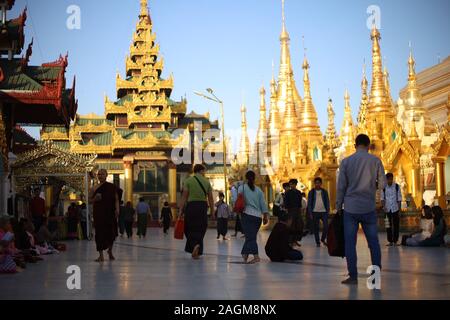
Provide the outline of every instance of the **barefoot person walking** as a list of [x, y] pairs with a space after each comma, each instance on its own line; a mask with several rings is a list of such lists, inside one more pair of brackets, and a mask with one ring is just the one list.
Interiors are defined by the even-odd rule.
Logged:
[[185, 251], [192, 254], [192, 259], [199, 259], [199, 256], [203, 254], [203, 241], [208, 225], [208, 215], [207, 217], [208, 204], [207, 199], [209, 202], [209, 206], [212, 218], [214, 217], [214, 204], [211, 185], [209, 181], [205, 176], [206, 169], [204, 165], [200, 164], [196, 164], [193, 169], [194, 173], [192, 176], [185, 180], [183, 190], [182, 199], [180, 205], [180, 215], [184, 216], [186, 241]]
[[[245, 241], [241, 253], [245, 263], [253, 264], [260, 261], [257, 242], [257, 235], [263, 221], [265, 226], [268, 222], [268, 210], [263, 192], [259, 187], [255, 186], [255, 180], [256, 176], [253, 171], [248, 171], [246, 174], [247, 183], [241, 186], [238, 190], [239, 194], [243, 194], [245, 201], [245, 208], [241, 218], [243, 230], [245, 235]], [[253, 255], [253, 259], [248, 262], [249, 255]]]
[[93, 212], [96, 246], [100, 256], [95, 260], [98, 262], [104, 261], [103, 251], [107, 250], [110, 260], [116, 260], [112, 254], [113, 244], [118, 234], [118, 228], [117, 221], [119, 213], [119, 200], [118, 191], [115, 185], [106, 181], [108, 174], [105, 169], [100, 169], [97, 174], [99, 182], [90, 192], [89, 197], [92, 204], [93, 202]]

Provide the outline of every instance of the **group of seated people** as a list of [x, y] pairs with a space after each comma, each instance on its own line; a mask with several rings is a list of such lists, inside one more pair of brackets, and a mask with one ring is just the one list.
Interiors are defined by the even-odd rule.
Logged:
[[402, 240], [402, 244], [408, 246], [434, 247], [438, 247], [444, 245], [449, 245], [449, 237], [447, 234], [447, 228], [442, 209], [438, 206], [431, 207], [426, 205], [422, 209], [422, 214], [420, 222], [420, 231], [415, 233], [403, 236]]
[[65, 245], [56, 243], [52, 240], [52, 235], [48, 229], [47, 218], [44, 217], [40, 228], [37, 233], [31, 220], [24, 218], [18, 220], [14, 217], [6, 216], [0, 216], [0, 273], [16, 273], [25, 268], [28, 263], [35, 263], [42, 260], [41, 255], [57, 253], [62, 250], [65, 250]]

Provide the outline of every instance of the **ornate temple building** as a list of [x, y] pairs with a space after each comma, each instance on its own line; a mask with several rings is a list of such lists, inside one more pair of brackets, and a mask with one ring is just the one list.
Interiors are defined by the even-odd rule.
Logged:
[[[218, 121], [210, 121], [209, 114], [201, 115], [192, 112], [187, 115], [187, 101], [183, 98], [179, 101], [172, 100], [171, 95], [175, 81], [172, 75], [165, 79], [161, 77], [165, 63], [161, 58], [146, 0], [140, 0], [141, 7], [138, 20], [128, 55], [125, 60], [126, 77], [117, 74], [116, 81], [117, 100], [113, 101], [105, 96], [104, 103], [104, 115], [99, 116], [94, 114], [77, 115], [74, 122], [69, 127], [43, 126], [41, 133], [41, 140], [50, 141], [62, 148], [76, 154], [97, 154], [96, 164], [98, 168], [106, 168], [110, 174], [109, 179], [124, 191], [124, 200], [136, 204], [141, 196], [150, 203], [153, 214], [157, 216], [164, 201], [169, 201], [172, 207], [176, 206], [183, 181], [189, 174], [193, 163], [203, 161], [191, 149], [199, 145], [201, 153], [208, 152], [213, 158], [222, 159], [222, 150], [219, 136], [204, 139], [194, 132], [204, 132], [210, 129], [219, 129]], [[213, 189], [222, 191], [224, 187], [223, 169], [221, 166], [209, 165], [208, 174], [213, 181]], [[189, 164], [174, 163], [172, 155], [179, 148], [183, 149], [175, 156], [189, 159]]]
[[[303, 98], [300, 94], [295, 80], [290, 51], [290, 37], [286, 26], [283, 0], [282, 19], [282, 29], [280, 37], [281, 51], [280, 66], [277, 80], [272, 76], [270, 88], [269, 116], [267, 120], [265, 97], [266, 90], [261, 88], [260, 118], [255, 148], [251, 149], [248, 142], [247, 127], [245, 120], [245, 108], [241, 109], [242, 115], [242, 136], [239, 154], [239, 161], [235, 161], [232, 166], [231, 182], [242, 179], [243, 174], [249, 167], [257, 172], [260, 180], [258, 183], [263, 189], [269, 202], [280, 188], [281, 183], [293, 178], [299, 179], [301, 189], [310, 190], [315, 176], [323, 176], [325, 186], [331, 191], [332, 203], [334, 202], [336, 183], [337, 158], [333, 150], [337, 145], [336, 135], [331, 133], [324, 138], [319, 125], [317, 114], [311, 93], [311, 81], [309, 75], [310, 66], [306, 54], [303, 63]], [[334, 125], [329, 129], [333, 131]], [[332, 108], [331, 112], [334, 116]]]
[[450, 191], [450, 161], [448, 161], [450, 81], [450, 58], [435, 66], [416, 74], [414, 57], [412, 51], [405, 61], [408, 67], [405, 71], [406, 87], [401, 91], [399, 100], [395, 103], [391, 94], [388, 71], [383, 66], [380, 42], [381, 38], [380, 32], [374, 27], [371, 31], [370, 38], [372, 42], [372, 73], [370, 89], [364, 66], [361, 84], [361, 98], [357, 119], [354, 123], [348, 90], [344, 95], [344, 119], [338, 136], [334, 121], [335, 116], [332, 99], [329, 99], [327, 110], [329, 122], [326, 132], [322, 135], [311, 93], [310, 68], [306, 55], [303, 64], [303, 97], [299, 94], [294, 77], [289, 48], [289, 35], [285, 26], [284, 0], [282, 0], [283, 7], [282, 12], [281, 53], [280, 68], [277, 82], [272, 76], [270, 95], [270, 109], [268, 117], [265, 106], [265, 89], [261, 89], [260, 117], [259, 126], [255, 147], [251, 150], [246, 131], [245, 108], [242, 109], [242, 138], [239, 153], [240, 162], [234, 161], [232, 181], [242, 179], [242, 173], [249, 168], [266, 175], [260, 178], [259, 184], [265, 189], [270, 203], [273, 199], [274, 193], [281, 188], [281, 183], [296, 177], [300, 182], [300, 188], [306, 191], [311, 190], [314, 177], [319, 176], [324, 180], [324, 185], [330, 192], [333, 204], [335, 199], [338, 162], [354, 152], [354, 140], [358, 133], [368, 134], [372, 141], [371, 152], [382, 159], [386, 172], [392, 172], [401, 187], [404, 201], [403, 208], [412, 210], [422, 206], [424, 201], [428, 204], [437, 203], [446, 208], [448, 203], [446, 194]]
[[11, 174], [12, 164], [18, 154], [36, 146], [36, 142], [19, 125], [59, 125], [63, 128], [67, 128], [75, 116], [77, 108], [77, 102], [75, 98], [75, 78], [71, 89], [66, 88], [65, 72], [68, 65], [68, 56], [60, 56], [58, 60], [38, 66], [30, 65], [29, 61], [32, 54], [33, 40], [29, 43], [26, 51], [22, 53], [25, 42], [25, 25], [27, 18], [26, 8], [20, 16], [14, 19], [7, 20], [8, 13], [14, 5], [15, 0], [0, 0], [0, 8], [2, 15], [0, 22], [0, 214], [6, 213], [14, 214], [20, 197], [30, 196], [30, 189], [23, 190], [22, 194], [15, 195], [13, 179]]

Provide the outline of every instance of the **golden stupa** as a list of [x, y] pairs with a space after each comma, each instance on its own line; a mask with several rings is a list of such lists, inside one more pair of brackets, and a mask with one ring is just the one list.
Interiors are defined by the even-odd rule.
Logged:
[[[248, 143], [241, 143], [239, 154], [247, 156], [232, 164], [233, 169], [230, 177], [232, 181], [241, 179], [244, 171], [249, 168], [266, 175], [258, 181], [271, 202], [283, 183], [294, 177], [299, 180], [301, 188], [306, 192], [312, 188], [314, 178], [318, 176], [323, 178], [325, 188], [329, 189], [332, 206], [335, 201], [337, 168], [340, 161], [354, 152], [354, 139], [360, 133], [368, 134], [373, 143], [371, 152], [382, 159], [386, 172], [392, 172], [401, 187], [404, 201], [403, 208], [415, 209], [422, 206], [424, 201], [438, 203], [446, 209], [446, 199], [445, 166], [448, 156], [448, 138], [449, 122], [439, 125], [433, 124], [424, 104], [416, 77], [414, 57], [411, 50], [408, 60], [407, 87], [396, 104], [392, 99], [387, 68], [383, 68], [383, 64], [380, 44], [381, 36], [379, 30], [374, 26], [369, 34], [372, 44], [372, 74], [370, 92], [364, 64], [359, 111], [355, 123], [353, 119], [348, 90], [344, 94], [344, 120], [337, 136], [334, 122], [335, 112], [330, 97], [326, 110], [329, 119], [327, 131], [322, 135], [311, 93], [310, 66], [305, 53], [303, 64], [303, 98], [299, 94], [294, 77], [289, 48], [289, 34], [286, 27], [284, 4], [282, 0], [282, 11], [281, 54], [279, 75], [276, 81], [273, 76], [270, 85], [270, 107], [268, 121], [265, 106], [265, 89], [261, 88], [260, 118], [255, 151], [257, 155], [253, 156]], [[247, 124], [242, 123], [242, 135], [248, 139]], [[435, 191], [429, 177], [430, 172], [435, 174]], [[257, 159], [249, 164], [248, 159]], [[424, 191], [428, 192], [425, 200]], [[260, 150], [267, 150], [266, 154]]]

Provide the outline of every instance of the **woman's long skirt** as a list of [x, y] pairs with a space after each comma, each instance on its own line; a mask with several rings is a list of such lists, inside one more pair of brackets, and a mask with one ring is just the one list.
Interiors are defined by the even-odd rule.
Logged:
[[185, 216], [184, 221], [185, 225], [184, 232], [187, 240], [186, 241], [185, 252], [192, 253], [196, 245], [200, 245], [199, 255], [203, 254], [203, 241], [207, 228], [208, 224], [207, 209], [207, 201], [192, 201], [187, 204], [185, 212]]

